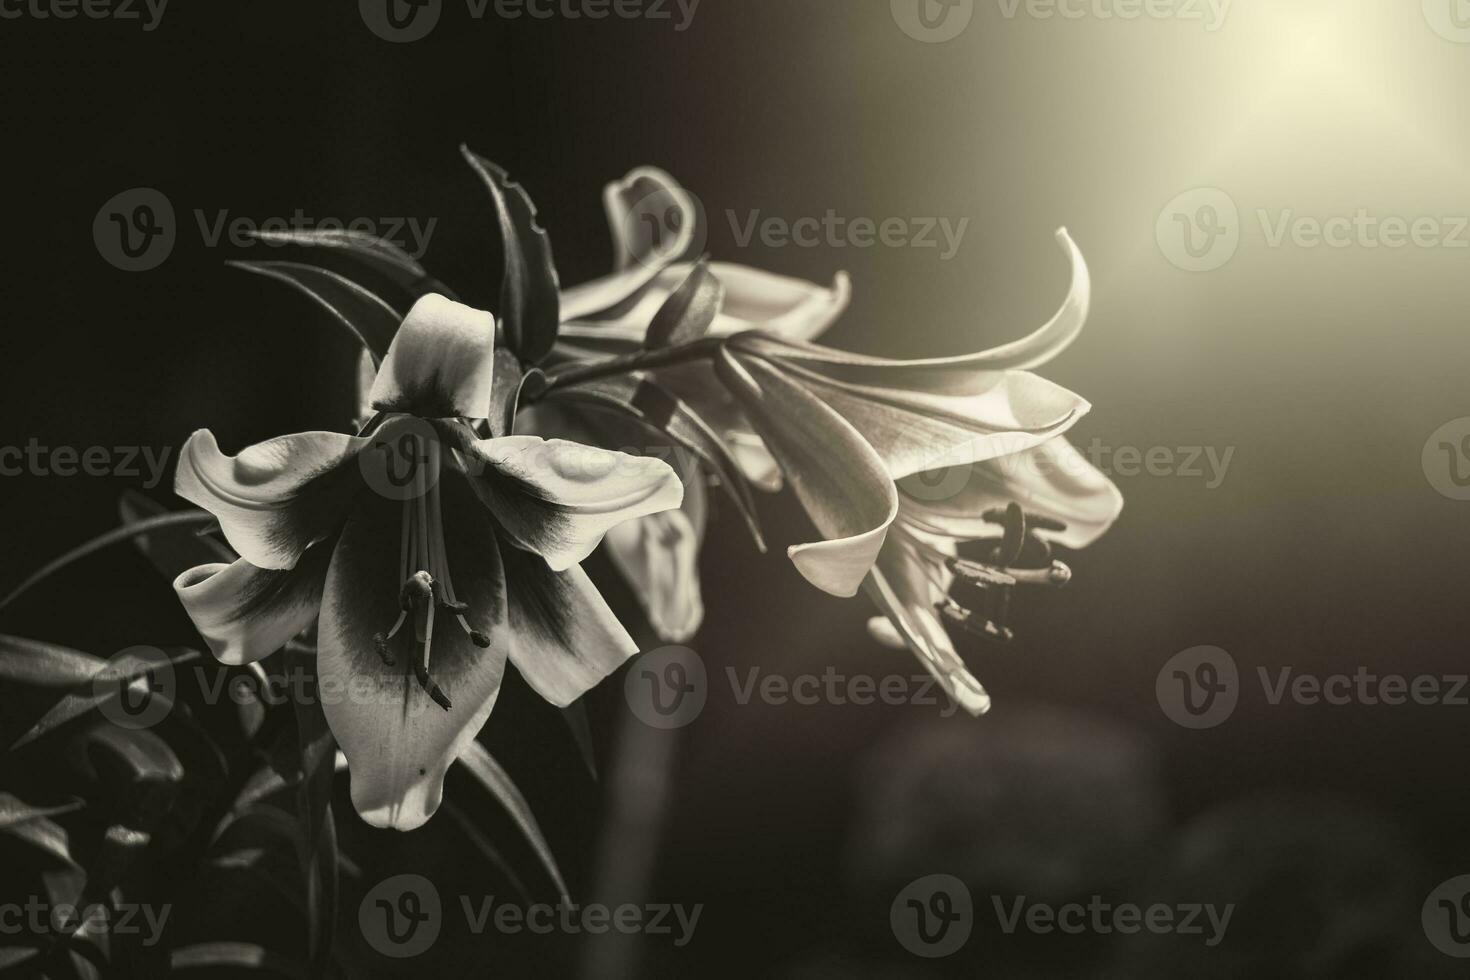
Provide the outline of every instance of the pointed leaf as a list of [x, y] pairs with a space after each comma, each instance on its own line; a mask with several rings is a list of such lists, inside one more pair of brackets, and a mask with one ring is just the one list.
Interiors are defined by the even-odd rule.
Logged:
[[304, 264], [288, 262], [229, 262], [230, 266], [281, 281], [305, 294], [324, 308], [354, 335], [372, 355], [375, 364], [381, 362], [403, 318], [385, 301], [364, 287], [334, 272]]
[[555, 342], [559, 324], [559, 280], [548, 235], [537, 223], [535, 206], [523, 188], [510, 180], [504, 170], [462, 146], [461, 152], [485, 184], [492, 197], [500, 226], [504, 257], [498, 316], [505, 325], [507, 345], [527, 364], [535, 365], [548, 354]]
[[27, 578], [0, 601], [0, 609], [4, 609], [21, 596], [47, 578], [74, 563], [109, 546], [168, 528], [181, 525], [206, 526], [215, 520], [214, 516], [202, 510], [186, 510], [152, 517], [111, 530], [71, 550], [50, 562]]
[[650, 322], [643, 347], [650, 350], [676, 346], [700, 339], [708, 332], [723, 304], [725, 288], [710, 270], [707, 259], [701, 259], [686, 279], [669, 297]]
[[394, 243], [361, 231], [308, 229], [310, 230], [276, 232], [256, 230], [253, 237], [265, 242], [297, 245], [309, 248], [322, 248], [337, 251], [362, 267], [385, 278], [401, 290], [407, 302], [393, 305], [405, 316], [415, 299], [430, 293], [438, 293], [452, 299], [456, 298], [449, 287], [430, 275], [419, 262]]
[[461, 763], [504, 807], [527, 839], [564, 900], [570, 901], [568, 890], [549, 845], [524, 796], [509, 775], [479, 741], [471, 741], [458, 758]]
[[72, 856], [70, 848], [70, 836], [63, 827], [46, 817], [40, 816], [0, 828], [0, 834], [5, 834], [23, 841], [48, 858], [63, 871], [80, 873], [81, 869]]
[[[128, 685], [159, 667], [159, 657], [125, 651], [107, 660], [92, 657], [95, 663], [90, 675], [78, 683], [33, 726], [10, 746], [11, 752], [21, 748], [94, 709], [118, 697]], [[176, 667], [201, 659], [197, 650], [177, 649], [168, 653], [168, 663]], [[31, 651], [25, 655], [33, 655], [35, 651], [28, 647], [10, 648]], [[166, 700], [161, 694], [154, 692], [149, 696]], [[75, 662], [64, 669], [75, 670]], [[2, 662], [7, 663], [12, 659], [8, 656]]]
[[39, 687], [70, 687], [89, 683], [105, 663], [103, 659], [91, 654], [54, 644], [7, 635], [0, 635], [0, 681]]
[[83, 808], [86, 804], [81, 800], [74, 800], [68, 803], [50, 806], [36, 806], [26, 803], [10, 793], [0, 792], [0, 830], [37, 818], [56, 816], [66, 814]]

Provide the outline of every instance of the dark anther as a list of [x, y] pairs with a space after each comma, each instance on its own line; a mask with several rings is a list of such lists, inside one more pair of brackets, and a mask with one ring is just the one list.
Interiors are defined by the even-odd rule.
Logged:
[[420, 662], [415, 662], [414, 667], [415, 675], [420, 685], [432, 700], [444, 710], [449, 711], [452, 706], [449, 699], [432, 679], [427, 668]]
[[1004, 643], [1014, 636], [1007, 624], [1012, 593], [1017, 586], [1060, 587], [1070, 581], [1071, 571], [1064, 563], [1052, 559], [1050, 543], [1037, 532], [1062, 532], [1067, 525], [1049, 517], [1029, 516], [1013, 501], [1004, 509], [991, 510], [982, 515], [986, 521], [1001, 527], [1003, 536], [982, 561], [957, 558], [949, 558], [945, 564], [956, 577], [952, 596], [948, 596], [936, 606], [946, 620], [972, 634]]

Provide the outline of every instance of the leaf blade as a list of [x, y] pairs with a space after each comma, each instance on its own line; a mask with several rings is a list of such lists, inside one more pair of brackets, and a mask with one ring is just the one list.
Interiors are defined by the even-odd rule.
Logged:
[[353, 335], [373, 356], [375, 363], [381, 363], [403, 318], [383, 299], [359, 284], [337, 273], [322, 268], [294, 262], [247, 262], [233, 261], [226, 265], [282, 282], [310, 298], [322, 307]]
[[535, 365], [552, 350], [559, 329], [560, 311], [559, 279], [548, 234], [537, 222], [537, 209], [524, 188], [510, 179], [506, 171], [461, 145], [461, 153], [485, 185], [491, 195], [500, 227], [504, 256], [503, 276], [500, 289], [500, 309], [496, 311], [505, 326], [507, 343], [523, 362]]

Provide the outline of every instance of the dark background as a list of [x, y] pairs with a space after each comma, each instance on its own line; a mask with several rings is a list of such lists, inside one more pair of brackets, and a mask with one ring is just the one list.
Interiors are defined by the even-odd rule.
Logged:
[[[997, 703], [988, 718], [936, 720], [928, 707], [736, 705], [723, 669], [912, 675], [916, 663], [867, 639], [865, 602], [834, 600], [807, 587], [777, 549], [762, 558], [721, 510], [702, 560], [708, 619], [693, 645], [717, 677], [709, 709], [681, 737], [653, 893], [708, 906], [694, 945], [675, 954], [651, 941], [646, 956], [681, 975], [906, 976], [943, 969], [905, 956], [887, 929], [892, 886], [935, 871], [968, 874], [988, 838], [1011, 850], [1028, 800], [1073, 799], [1034, 824], [1037, 859], [1095, 832], [1127, 853], [1126, 871], [1066, 879], [1083, 894], [1117, 882], [1172, 880], [1180, 841], [1222, 820], [1249, 841], [1290, 825], [1248, 807], [1287, 795], [1306, 801], [1286, 853], [1323, 846], [1322, 867], [1342, 866], [1333, 828], [1361, 819], [1366, 876], [1283, 900], [1267, 950], [1337, 943], [1328, 934], [1417, 936], [1418, 904], [1433, 885], [1466, 870], [1465, 707], [1269, 706], [1254, 679], [1257, 666], [1317, 673], [1464, 673], [1466, 507], [1433, 491], [1420, 465], [1425, 439], [1466, 410], [1465, 252], [1269, 249], [1253, 230], [1224, 269], [1192, 275], [1169, 266], [1153, 241], [1157, 212], [1180, 190], [1226, 186], [1242, 205], [1314, 213], [1465, 214], [1465, 51], [1436, 37], [1409, 6], [1284, 3], [1276, 15], [1240, 6], [1217, 35], [1188, 24], [1008, 20], [984, 3], [964, 37], [932, 46], [905, 37], [883, 3], [705, 0], [687, 32], [666, 21], [475, 21], [454, 1], [429, 39], [395, 46], [369, 33], [353, 5], [260, 1], [171, 6], [156, 32], [116, 21], [0, 20], [6, 165], [4, 444], [177, 447], [194, 427], [210, 426], [228, 449], [283, 432], [343, 425], [353, 348], [297, 295], [223, 267], [227, 258], [284, 258], [265, 248], [205, 247], [194, 214], [438, 218], [426, 263], [471, 302], [492, 307], [498, 257], [487, 201], [457, 153], [461, 141], [508, 169], [537, 199], [566, 284], [605, 273], [611, 253], [599, 196], [604, 183], [645, 162], [666, 168], [704, 201], [714, 256], [826, 283], [839, 268], [853, 274], [856, 299], [827, 342], [902, 357], [963, 352], [1018, 337], [1051, 314], [1067, 283], [1051, 231], [1066, 224], [1093, 269], [1093, 314], [1084, 336], [1045, 373], [1095, 404], [1075, 433], [1081, 445], [1235, 448], [1221, 486], [1180, 476], [1117, 478], [1128, 504], [1113, 532], [1073, 560], [1074, 587], [1021, 605], [1015, 647], [970, 658]], [[63, 575], [3, 614], [0, 629], [99, 652], [190, 637], [169, 593], [133, 554], [118, 550]], [[58, 552], [115, 524], [117, 495], [137, 478], [5, 477], [1, 591]], [[946, 216], [972, 219], [959, 256], [943, 263], [934, 250], [736, 247], [725, 210], [787, 216]], [[487, 740], [513, 764], [577, 881], [589, 887], [598, 794], [560, 745], [519, 746], [516, 706], [493, 716]], [[1173, 653], [1202, 643], [1229, 649], [1247, 678], [1240, 708], [1223, 727], [1195, 733], [1173, 725], [1155, 702], [1155, 675]], [[179, 214], [179, 245], [159, 269], [130, 275], [104, 263], [92, 240], [92, 218], [113, 194], [140, 185], [162, 190]], [[1095, 961], [1094, 949], [1057, 936], [1039, 949], [996, 936], [965, 955], [1031, 976]], [[931, 843], [886, 850], [872, 843], [895, 821], [955, 821]], [[809, 533], [793, 500], [763, 500], [769, 538], [783, 546]], [[1360, 920], [1340, 908], [1400, 874], [1408, 897]], [[608, 683], [594, 712], [606, 745], [617, 730], [619, 683]], [[1305, 873], [1262, 860], [1269, 892], [1299, 886]], [[931, 804], [893, 814], [880, 803], [904, 783]], [[1207, 878], [1198, 902], [1236, 892]], [[994, 766], [1022, 774], [989, 792]], [[996, 879], [1028, 889], [1025, 870]]]

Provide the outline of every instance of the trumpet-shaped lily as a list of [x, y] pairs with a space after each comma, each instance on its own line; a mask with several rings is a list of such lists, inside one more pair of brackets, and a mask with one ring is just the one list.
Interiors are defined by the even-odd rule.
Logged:
[[271, 654], [319, 615], [318, 672], [325, 715], [348, 761], [354, 807], [372, 825], [407, 830], [425, 823], [441, 802], [446, 769], [484, 724], [494, 705], [508, 659], [542, 697], [560, 706], [572, 702], [637, 650], [579, 564], [617, 524], [680, 506], [682, 485], [670, 467], [657, 461], [535, 436], [480, 437], [475, 426], [506, 393], [495, 391], [494, 320], [490, 315], [431, 294], [416, 302], [392, 342], [370, 389], [375, 417], [359, 436], [317, 431], [276, 438], [226, 457], [206, 429], [193, 434], [181, 455], [175, 490], [214, 514], [239, 561], [190, 569], [174, 585], [185, 607], [218, 658], [228, 664], [251, 663]]
[[1091, 408], [1084, 399], [1025, 370], [1049, 358], [1075, 338], [1086, 318], [1090, 289], [1086, 263], [1064, 230], [1057, 237], [1072, 262], [1073, 284], [1057, 315], [1027, 338], [992, 350], [958, 357], [903, 361], [857, 355], [753, 332], [731, 338], [716, 361], [720, 375], [750, 416], [825, 540], [791, 547], [787, 553], [808, 581], [839, 597], [855, 594], [877, 559], [890, 527], [900, 514], [900, 496], [893, 482], [934, 468], [973, 464], [1038, 446], [1066, 431]]

